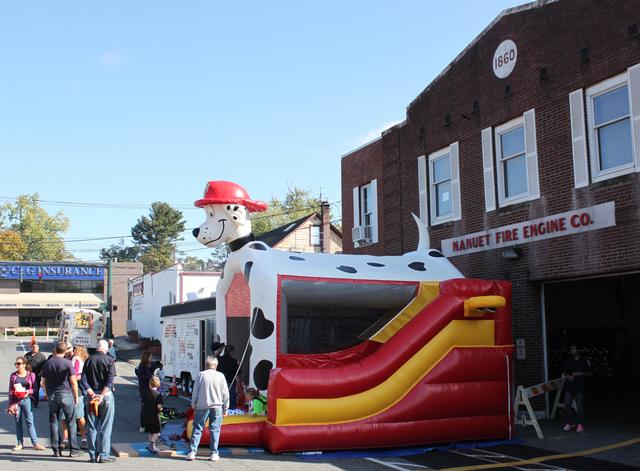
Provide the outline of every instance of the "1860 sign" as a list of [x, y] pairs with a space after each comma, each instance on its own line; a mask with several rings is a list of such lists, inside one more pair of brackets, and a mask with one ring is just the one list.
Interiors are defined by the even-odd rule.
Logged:
[[496, 76], [501, 79], [505, 78], [510, 75], [515, 67], [517, 61], [518, 55], [516, 44], [511, 40], [504, 40], [497, 48], [494, 54], [493, 61], [493, 71]]

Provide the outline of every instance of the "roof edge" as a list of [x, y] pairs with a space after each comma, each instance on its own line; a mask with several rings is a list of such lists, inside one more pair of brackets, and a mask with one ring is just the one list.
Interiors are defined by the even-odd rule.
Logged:
[[535, 0], [535, 1], [527, 3], [510, 8], [501, 11], [495, 19], [487, 26], [460, 52], [429, 84], [429, 85], [412, 100], [406, 108], [407, 113], [412, 106], [421, 99], [430, 89], [437, 82], [474, 46], [479, 42], [481, 38], [503, 18], [509, 15], [536, 8], [541, 8], [549, 4], [558, 2], [560, 0]]

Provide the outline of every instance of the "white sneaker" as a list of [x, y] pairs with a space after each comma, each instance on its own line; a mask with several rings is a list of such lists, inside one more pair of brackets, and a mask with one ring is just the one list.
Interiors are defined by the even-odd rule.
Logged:
[[196, 457], [196, 454], [193, 452], [189, 452], [186, 456], [186, 460], [189, 461], [194, 461]]
[[143, 427], [139, 427], [139, 431], [140, 433], [144, 433], [145, 432], [145, 428]]
[[210, 461], [216, 462], [220, 460], [219, 454], [217, 453], [212, 453], [210, 456]]

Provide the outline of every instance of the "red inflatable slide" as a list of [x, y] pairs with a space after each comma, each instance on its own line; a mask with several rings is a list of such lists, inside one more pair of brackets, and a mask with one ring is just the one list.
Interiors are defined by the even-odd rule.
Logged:
[[456, 279], [436, 283], [421, 283], [414, 300], [368, 340], [348, 350], [321, 355], [280, 355], [269, 376], [267, 417], [235, 416], [224, 418], [220, 442], [223, 445], [263, 446], [273, 452], [409, 446], [443, 442], [510, 438], [513, 424], [510, 401], [512, 384], [511, 285], [506, 282], [466, 279]]

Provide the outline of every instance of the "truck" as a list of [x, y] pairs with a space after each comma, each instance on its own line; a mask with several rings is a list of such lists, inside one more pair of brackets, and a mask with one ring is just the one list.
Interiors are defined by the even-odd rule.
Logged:
[[94, 310], [88, 309], [77, 309], [64, 309], [59, 313], [58, 324], [58, 330], [59, 340], [64, 340], [74, 345], [81, 345], [92, 351], [96, 349], [99, 340], [103, 338], [105, 326], [103, 314]]
[[182, 385], [183, 390], [190, 391], [189, 386], [200, 371], [204, 370], [207, 356], [212, 355], [212, 343], [217, 340], [215, 314], [215, 298], [205, 298], [183, 303], [163, 306], [161, 310], [162, 335], [161, 342], [161, 360], [165, 377], [160, 379], [171, 378]]

